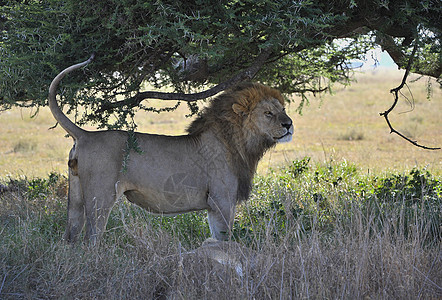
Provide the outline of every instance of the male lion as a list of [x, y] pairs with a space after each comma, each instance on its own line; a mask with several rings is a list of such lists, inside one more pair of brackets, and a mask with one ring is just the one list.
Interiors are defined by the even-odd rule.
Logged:
[[[86, 221], [86, 231], [85, 238], [95, 245], [105, 229], [110, 211], [117, 199], [124, 195], [127, 199], [152, 213], [170, 215], [199, 210], [207, 210], [210, 229], [213, 237], [219, 240], [228, 239], [234, 218], [235, 206], [248, 198], [251, 188], [251, 182], [259, 160], [267, 150], [278, 142], [287, 142], [291, 140], [293, 131], [292, 121], [284, 111], [284, 100], [279, 91], [257, 83], [242, 84], [222, 94], [210, 102], [209, 106], [193, 121], [188, 129], [188, 135], [178, 136], [169, 136], [139, 133], [129, 133], [125, 131], [102, 131], [92, 132], [81, 129], [66, 117], [56, 103], [56, 92], [58, 84], [66, 74], [88, 64], [90, 60], [67, 68], [56, 76], [52, 82], [49, 91], [49, 106], [54, 117], [75, 141], [69, 155], [69, 179], [68, 220], [64, 240], [76, 242]], [[136, 142], [136, 150], [125, 153], [129, 139]], [[126, 167], [122, 170], [123, 161]]]

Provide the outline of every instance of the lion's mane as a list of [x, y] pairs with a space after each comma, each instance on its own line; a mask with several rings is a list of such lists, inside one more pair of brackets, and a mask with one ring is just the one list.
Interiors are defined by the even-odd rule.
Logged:
[[250, 193], [252, 180], [254, 174], [259, 160], [268, 149], [275, 145], [275, 141], [270, 141], [257, 134], [245, 123], [246, 117], [235, 113], [231, 106], [238, 104], [245, 109], [245, 113], [251, 112], [260, 101], [273, 98], [276, 99], [284, 106], [284, 98], [278, 90], [266, 86], [258, 83], [243, 83], [225, 92], [209, 102], [209, 104], [189, 126], [187, 132], [196, 139], [204, 132], [211, 129], [215, 134], [223, 143], [228, 151], [230, 166], [238, 178], [239, 182], [237, 200], [242, 201], [247, 199]]

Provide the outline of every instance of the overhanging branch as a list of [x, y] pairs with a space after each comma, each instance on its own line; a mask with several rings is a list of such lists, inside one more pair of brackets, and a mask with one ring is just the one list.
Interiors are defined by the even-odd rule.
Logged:
[[108, 102], [103, 104], [97, 113], [101, 113], [105, 111], [112, 110], [119, 107], [125, 107], [132, 108], [138, 106], [143, 100], [148, 99], [171, 100], [175, 100], [191, 102], [207, 98], [215, 95], [243, 81], [252, 79], [265, 63], [270, 56], [272, 52], [270, 49], [266, 49], [256, 59], [251, 66], [242, 71], [229, 79], [211, 88], [201, 92], [191, 94], [179, 93], [169, 93], [153, 91], [149, 91], [141, 92], [133, 97], [124, 100], [113, 102]]
[[393, 128], [388, 117], [389, 113], [395, 108], [398, 102], [400, 90], [405, 86], [415, 55], [418, 47], [418, 43], [416, 39], [412, 53], [409, 59], [405, 74], [404, 75], [401, 84], [397, 87], [389, 91], [394, 94], [394, 101], [391, 107], [385, 111], [379, 114], [384, 117], [390, 129], [390, 133], [394, 133], [398, 135], [409, 142], [418, 147], [429, 150], [438, 150], [442, 148], [438, 147], [428, 147], [420, 144], [416, 141], [412, 140]]
[[[400, 68], [404, 68], [406, 60], [406, 55], [396, 44], [394, 40], [391, 36], [384, 34], [378, 32], [376, 39], [376, 43], [380, 45], [389, 55], [398, 66]], [[419, 74], [429, 76], [436, 78], [440, 77], [442, 73], [442, 67], [439, 63], [439, 66], [434, 66], [431, 68], [426, 69], [418, 68], [414, 71]], [[413, 49], [414, 53], [417, 52]], [[415, 46], [417, 42], [417, 38], [415, 44]], [[414, 54], [413, 57], [414, 60]]]

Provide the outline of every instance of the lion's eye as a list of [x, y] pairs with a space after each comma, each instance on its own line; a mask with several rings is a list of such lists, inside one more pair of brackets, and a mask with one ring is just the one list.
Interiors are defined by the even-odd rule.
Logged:
[[273, 116], [273, 113], [269, 111], [266, 111], [264, 114], [266, 115], [264, 116], [271, 117]]

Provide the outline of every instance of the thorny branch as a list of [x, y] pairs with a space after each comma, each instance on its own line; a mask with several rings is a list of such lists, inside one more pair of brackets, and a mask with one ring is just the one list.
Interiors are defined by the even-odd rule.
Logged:
[[398, 135], [409, 142], [418, 147], [429, 150], [440, 150], [440, 147], [428, 147], [420, 144], [416, 141], [412, 140], [393, 128], [388, 117], [389, 113], [394, 109], [398, 102], [400, 90], [406, 85], [406, 81], [408, 77], [418, 46], [418, 43], [416, 39], [415, 44], [406, 69], [405, 73], [399, 86], [389, 91], [394, 94], [394, 101], [390, 108], [379, 115], [384, 117], [390, 129], [390, 133], [394, 133]]
[[107, 110], [111, 110], [118, 107], [134, 107], [140, 104], [145, 99], [177, 100], [191, 102], [207, 98], [217, 94], [218, 93], [243, 81], [252, 79], [265, 63], [270, 56], [272, 51], [268, 49], [262, 52], [251, 66], [227, 80], [211, 88], [202, 92], [192, 94], [178, 93], [170, 93], [151, 91], [141, 92], [136, 95], [135, 96], [121, 101], [104, 103], [98, 111], [99, 113]]

